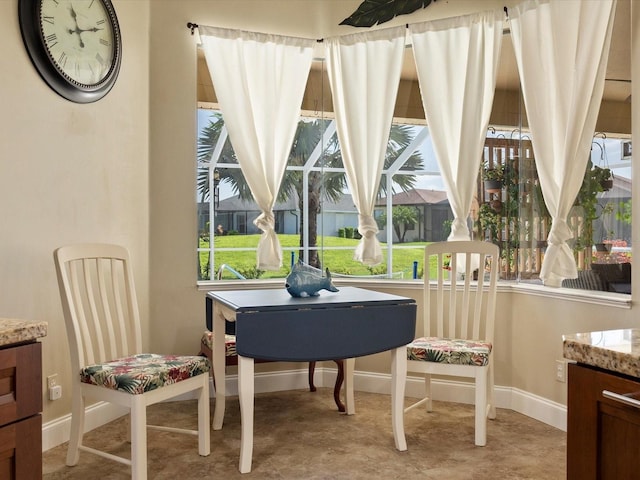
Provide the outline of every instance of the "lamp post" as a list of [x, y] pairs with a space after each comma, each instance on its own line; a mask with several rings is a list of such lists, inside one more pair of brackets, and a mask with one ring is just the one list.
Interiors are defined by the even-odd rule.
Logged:
[[218, 170], [219, 169], [214, 169], [213, 174], [213, 179], [214, 193], [213, 191], [214, 199], [214, 205], [216, 209], [219, 207], [219, 192], [220, 174]]

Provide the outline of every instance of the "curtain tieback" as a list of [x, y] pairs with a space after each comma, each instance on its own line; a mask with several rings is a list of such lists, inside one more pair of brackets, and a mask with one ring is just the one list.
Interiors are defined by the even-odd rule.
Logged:
[[253, 222], [256, 227], [265, 232], [269, 231], [273, 231], [275, 227], [275, 218], [272, 211], [264, 212], [257, 217]]
[[377, 223], [372, 215], [359, 215], [358, 218], [359, 219], [358, 230], [361, 235], [366, 238], [370, 238], [375, 236], [379, 231]]
[[565, 219], [553, 219], [552, 227], [548, 236], [548, 243], [552, 245], [560, 245], [564, 243], [568, 240], [572, 238], [573, 234], [567, 223]]
[[465, 220], [458, 217], [453, 220], [451, 227], [451, 232], [447, 240], [469, 240], [470, 238], [469, 230]]

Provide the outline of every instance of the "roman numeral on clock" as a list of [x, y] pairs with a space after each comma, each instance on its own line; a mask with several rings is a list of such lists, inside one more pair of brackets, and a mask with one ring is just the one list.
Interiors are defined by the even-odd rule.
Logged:
[[45, 37], [45, 41], [49, 46], [49, 48], [51, 48], [57, 44], [57, 37], [55, 33], [48, 35]]

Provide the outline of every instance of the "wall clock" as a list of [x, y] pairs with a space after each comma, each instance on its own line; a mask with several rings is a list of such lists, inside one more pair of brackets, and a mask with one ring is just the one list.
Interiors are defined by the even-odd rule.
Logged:
[[19, 0], [19, 19], [23, 41], [33, 64], [46, 83], [61, 96], [76, 103], [88, 103], [97, 101], [106, 95], [112, 88], [117, 78], [121, 62], [122, 51], [120, 30], [115, 10], [110, 0]]

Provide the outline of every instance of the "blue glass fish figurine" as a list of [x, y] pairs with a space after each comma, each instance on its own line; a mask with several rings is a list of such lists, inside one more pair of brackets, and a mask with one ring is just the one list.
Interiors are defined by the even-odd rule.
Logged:
[[293, 297], [298, 297], [319, 296], [319, 290], [325, 289], [332, 292], [336, 292], [339, 290], [332, 284], [331, 275], [328, 268], [326, 270], [326, 276], [322, 276], [317, 269], [305, 265], [300, 261], [293, 266], [291, 272], [286, 278], [285, 286], [289, 294]]

